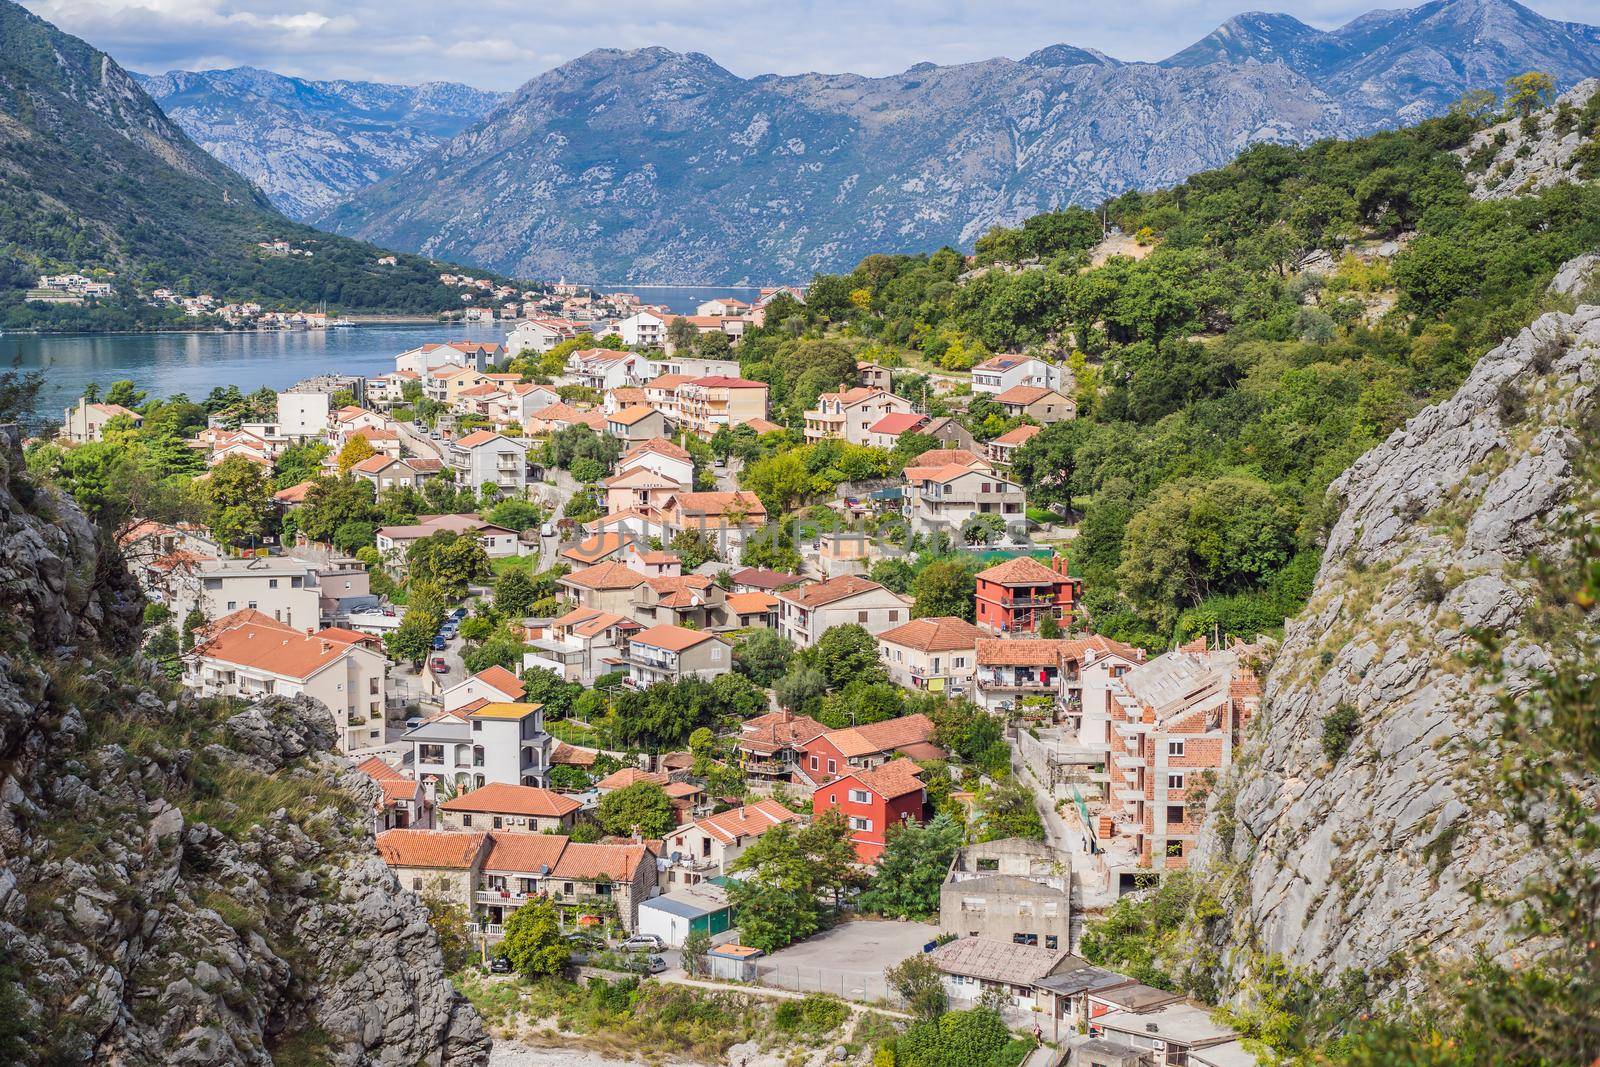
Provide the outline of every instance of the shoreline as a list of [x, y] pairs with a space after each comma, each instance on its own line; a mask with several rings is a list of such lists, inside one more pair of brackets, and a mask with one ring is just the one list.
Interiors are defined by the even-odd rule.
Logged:
[[87, 330], [65, 331], [26, 329], [8, 329], [0, 332], [3, 337], [69, 338], [76, 337], [136, 337], [166, 335], [205, 335], [306, 334], [323, 333], [363, 326], [454, 326], [481, 325], [421, 316], [359, 316], [346, 316], [353, 326], [321, 327], [317, 329], [197, 327], [180, 327], [168, 329], [130, 330]]

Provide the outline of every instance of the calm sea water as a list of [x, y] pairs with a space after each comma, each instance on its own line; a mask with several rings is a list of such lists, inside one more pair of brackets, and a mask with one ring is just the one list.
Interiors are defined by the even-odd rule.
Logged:
[[269, 332], [51, 335], [0, 335], [0, 370], [19, 360], [22, 370], [43, 370], [45, 378], [38, 400], [36, 417], [56, 423], [91, 381], [104, 387], [119, 379], [130, 379], [154, 397], [184, 393], [197, 402], [215, 387], [233, 384], [246, 393], [262, 386], [279, 389], [320, 373], [374, 374], [392, 369], [395, 355], [423, 343], [456, 340], [502, 340], [507, 329], [497, 325], [369, 325], [323, 330]]
[[[0, 370], [18, 361], [23, 370], [44, 370], [45, 376], [35, 415], [39, 420], [59, 421], [63, 410], [75, 403], [89, 382], [104, 386], [126, 378], [155, 397], [184, 393], [197, 402], [217, 386], [237, 385], [244, 393], [263, 386], [280, 389], [318, 373], [374, 374], [393, 369], [393, 356], [423, 343], [457, 340], [503, 340], [511, 324], [366, 325], [326, 330], [225, 333], [97, 334], [73, 335], [0, 335]], [[752, 300], [760, 293], [755, 287], [604, 286], [605, 292], [632, 291], [647, 303], [662, 304], [679, 313], [692, 313], [698, 304], [720, 295]]]

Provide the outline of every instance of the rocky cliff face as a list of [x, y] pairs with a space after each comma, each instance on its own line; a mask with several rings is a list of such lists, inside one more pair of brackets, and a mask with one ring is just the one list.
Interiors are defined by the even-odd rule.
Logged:
[[1528, 120], [1514, 119], [1480, 131], [1457, 155], [1464, 161], [1471, 195], [1477, 199], [1502, 199], [1525, 196], [1558, 183], [1600, 178], [1600, 118], [1591, 115], [1591, 103], [1600, 91], [1600, 79], [1586, 79], [1559, 97], [1552, 107], [1535, 112]]
[[1434, 114], [1469, 88], [1498, 88], [1506, 77], [1532, 69], [1549, 71], [1563, 87], [1600, 72], [1600, 30], [1552, 21], [1508, 0], [1438, 0], [1408, 11], [1374, 12], [1333, 32], [1320, 31], [1286, 16], [1245, 15], [1163, 63], [1124, 63], [1084, 49], [1055, 45], [1020, 60], [998, 59], [947, 67], [924, 64], [884, 79], [839, 75], [738, 78], [705, 56], [654, 49], [595, 52], [531, 80], [481, 123], [400, 173], [357, 194], [321, 221], [342, 233], [525, 275], [676, 282], [788, 280], [852, 266], [867, 253], [968, 245], [991, 226], [1068, 205], [1094, 203], [1132, 188], [1160, 187], [1230, 160], [1252, 142], [1294, 143], [1362, 133]]
[[366, 82], [305, 80], [249, 68], [195, 72], [175, 71], [158, 76], [133, 75], [143, 88], [196, 143], [263, 190], [278, 208], [294, 219], [309, 219], [324, 212], [352, 192], [405, 167], [479, 119], [499, 102], [503, 95], [449, 82], [407, 86]]
[[[1491, 892], [1517, 886], [1539, 857], [1501, 813], [1489, 778], [1498, 729], [1493, 690], [1469, 658], [1480, 647], [1469, 631], [1479, 628], [1504, 637], [1509, 686], [1521, 686], [1548, 657], [1540, 636], [1544, 612], [1526, 561], [1564, 549], [1554, 523], [1582, 488], [1574, 460], [1593, 445], [1600, 409], [1600, 308], [1584, 305], [1574, 314], [1549, 314], [1483, 358], [1456, 396], [1423, 412], [1362, 458], [1331, 487], [1344, 506], [1332, 531], [1311, 603], [1289, 626], [1265, 687], [1263, 712], [1232, 780], [1220, 790], [1199, 861], [1230, 880], [1236, 909], [1226, 958], [1238, 978], [1252, 955], [1269, 952], [1330, 981], [1352, 967], [1370, 977], [1406, 979], [1411, 951], [1445, 957], [1506, 947], [1503, 917], [1468, 893], [1480, 881]], [[1592, 283], [1576, 263], [1567, 281], [1574, 292]]]
[[489, 1042], [476, 1015], [445, 978], [439, 946], [419, 902], [400, 888], [373, 848], [369, 826], [372, 795], [332, 754], [333, 724], [322, 706], [280, 699], [240, 710], [185, 701], [134, 656], [140, 602], [122, 566], [72, 504], [21, 479], [14, 439], [0, 432], [0, 896], [0, 1060], [13, 1063], [451, 1065], [486, 1063]]

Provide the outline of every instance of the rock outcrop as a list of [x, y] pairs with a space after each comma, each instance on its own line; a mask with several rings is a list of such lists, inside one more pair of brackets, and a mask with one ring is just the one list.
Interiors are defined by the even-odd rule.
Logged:
[[0, 1061], [17, 1063], [226, 1064], [306, 1063], [465, 1066], [486, 1063], [490, 1043], [477, 1016], [446, 979], [439, 943], [417, 898], [403, 891], [372, 847], [372, 786], [331, 753], [335, 729], [325, 706], [278, 698], [247, 708], [185, 699], [136, 654], [141, 601], [115, 553], [70, 501], [23, 478], [14, 435], [0, 430]]
[[1535, 111], [1525, 120], [1519, 118], [1494, 125], [1475, 134], [1468, 144], [1456, 153], [1466, 165], [1466, 176], [1472, 196], [1477, 199], [1503, 199], [1525, 196], [1561, 182], [1572, 182], [1597, 177], [1586, 162], [1585, 151], [1594, 152], [1600, 129], [1587, 128], [1580, 117], [1600, 89], [1600, 79], [1590, 77], [1560, 96], [1552, 107]]
[[1252, 960], [1270, 952], [1330, 982], [1349, 970], [1400, 985], [1413, 975], [1412, 952], [1444, 957], [1510, 950], [1503, 915], [1468, 892], [1475, 882], [1493, 892], [1514, 887], [1539, 866], [1538, 853], [1502, 813], [1491, 777], [1499, 727], [1494, 688], [1473, 661], [1476, 628], [1502, 636], [1508, 686], [1526, 686], [1531, 671], [1549, 661], [1539, 621], [1547, 617], [1527, 561], [1558, 556], [1566, 544], [1556, 525], [1565, 506], [1589, 491], [1575, 460], [1595, 442], [1600, 368], [1600, 308], [1585, 306], [1573, 314], [1549, 314], [1484, 357], [1455, 396], [1422, 412], [1354, 464], [1330, 489], [1343, 501], [1309, 605], [1288, 627], [1265, 686], [1263, 711], [1234, 771], [1218, 792], [1198, 861], [1226, 879], [1234, 906], [1222, 957], [1232, 979], [1242, 979]]

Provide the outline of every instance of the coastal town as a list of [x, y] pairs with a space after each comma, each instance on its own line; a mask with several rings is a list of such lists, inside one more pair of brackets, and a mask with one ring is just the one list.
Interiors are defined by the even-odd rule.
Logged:
[[[1255, 1063], [1235, 1032], [1198, 1004], [1085, 958], [1086, 929], [1120, 898], [1187, 868], [1204, 808], [1260, 702], [1263, 646], [1200, 637], [1174, 648], [1140, 648], [1096, 633], [1072, 566], [1071, 526], [1032, 504], [1012, 460], [1044, 428], [1076, 417], [1078, 386], [1069, 367], [1032, 353], [996, 354], [964, 371], [924, 374], [860, 359], [802, 408], [775, 409], [772, 383], [743, 376], [740, 342], [804, 307], [803, 289], [771, 288], [754, 301], [713, 297], [687, 315], [562, 283], [538, 302], [518, 301], [479, 280], [450, 277], [492, 317], [515, 311], [505, 342], [431, 342], [395, 354], [393, 370], [367, 378], [331, 373], [281, 391], [212, 397], [204, 425], [180, 443], [210, 506], [190, 522], [131, 515], [117, 538], [148, 603], [148, 650], [196, 698], [311, 698], [332, 716], [339, 752], [367, 783], [378, 850], [401, 884], [465, 930], [475, 959], [503, 970], [522, 908], [548, 908], [579, 972], [755, 986], [901, 1009], [929, 988], [949, 1008], [994, 1007], [1032, 1064]], [[55, 463], [140, 434], [162, 407], [121, 382], [68, 408], [54, 442]], [[815, 868], [798, 906], [777, 872], [794, 856]], [[829, 457], [792, 487], [778, 475], [801, 453]]]

